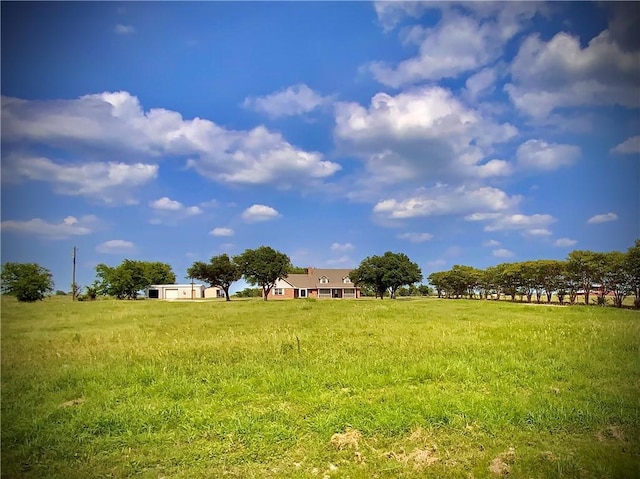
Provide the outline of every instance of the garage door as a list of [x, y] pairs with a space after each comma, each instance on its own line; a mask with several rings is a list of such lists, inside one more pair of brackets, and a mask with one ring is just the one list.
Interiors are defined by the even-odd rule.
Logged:
[[165, 299], [177, 299], [178, 297], [178, 289], [165, 289]]

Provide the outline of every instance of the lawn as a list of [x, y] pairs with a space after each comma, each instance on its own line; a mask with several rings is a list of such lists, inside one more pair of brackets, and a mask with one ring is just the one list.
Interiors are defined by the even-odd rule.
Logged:
[[543, 306], [491, 301], [447, 300], [274, 301], [186, 302], [123, 301], [72, 302], [67, 298], [51, 298], [35, 304], [19, 304], [7, 297], [2, 299], [1, 457], [2, 477], [11, 478], [281, 478], [496, 478], [619, 478], [640, 477], [640, 312], [610, 308]]

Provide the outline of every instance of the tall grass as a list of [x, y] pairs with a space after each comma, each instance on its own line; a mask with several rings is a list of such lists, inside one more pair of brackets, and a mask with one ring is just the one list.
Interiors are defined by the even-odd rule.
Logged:
[[495, 302], [434, 300], [362, 301], [200, 302], [105, 301], [76, 303], [56, 297], [38, 304], [21, 304], [2, 298], [2, 477], [143, 477], [147, 478], [248, 477], [535, 477], [638, 477], [640, 473], [640, 315], [633, 311], [583, 307], [565, 308]]

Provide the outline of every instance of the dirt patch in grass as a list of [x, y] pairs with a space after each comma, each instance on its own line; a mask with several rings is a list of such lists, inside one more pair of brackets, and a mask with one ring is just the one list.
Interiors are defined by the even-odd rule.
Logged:
[[436, 456], [437, 448], [434, 444], [433, 446], [422, 449], [417, 448], [410, 453], [403, 453], [389, 452], [384, 455], [388, 458], [394, 459], [407, 465], [412, 464], [415, 469], [422, 469], [430, 466], [440, 459]]
[[603, 442], [607, 440], [625, 441], [626, 437], [624, 431], [620, 426], [614, 425], [609, 425], [605, 430], [599, 431], [596, 435], [598, 441]]
[[330, 445], [337, 449], [340, 450], [351, 448], [357, 451], [359, 447], [359, 443], [362, 439], [362, 434], [356, 429], [349, 428], [343, 433], [337, 433], [332, 436], [330, 440]]
[[506, 451], [501, 453], [490, 462], [489, 471], [494, 474], [503, 477], [507, 476], [510, 472], [511, 466], [514, 461], [516, 456], [514, 448], [510, 448]]
[[80, 405], [84, 403], [85, 399], [81, 397], [82, 398], [78, 398], [68, 401], [64, 402], [59, 406], [64, 407], [71, 407]]

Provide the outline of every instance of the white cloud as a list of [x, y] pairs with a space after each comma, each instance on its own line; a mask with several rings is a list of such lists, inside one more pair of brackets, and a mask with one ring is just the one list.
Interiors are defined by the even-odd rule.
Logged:
[[340, 265], [344, 266], [349, 264], [353, 264], [353, 260], [348, 256], [344, 255], [336, 259], [331, 259], [326, 261], [327, 265], [331, 266], [336, 265]]
[[537, 139], [531, 139], [520, 145], [517, 150], [516, 154], [518, 165], [524, 168], [528, 168], [548, 171], [557, 169], [563, 166], [569, 166], [575, 163], [581, 155], [581, 151], [579, 147], [565, 144], [550, 144], [543, 140]]
[[552, 216], [547, 214], [539, 214], [527, 215], [516, 213], [475, 213], [464, 217], [469, 221], [482, 221], [487, 223], [484, 228], [485, 231], [519, 230], [524, 234], [534, 236], [547, 236], [551, 234], [547, 227], [557, 220]]
[[500, 248], [500, 249], [493, 250], [493, 252], [492, 253], [494, 257], [501, 258], [509, 258], [514, 256], [513, 252], [509, 250], [504, 248]]
[[611, 153], [624, 154], [640, 154], [640, 134], [639, 136], [635, 136], [628, 139], [611, 149]]
[[613, 221], [617, 220], [618, 218], [617, 214], [613, 213], [614, 212], [610, 212], [608, 213], [595, 215], [587, 220], [588, 225], [589, 224], [595, 224]]
[[377, 1], [373, 4], [379, 21], [385, 32], [389, 32], [397, 26], [403, 18], [408, 16], [418, 18], [428, 6], [429, 2], [417, 1]]
[[50, 223], [38, 218], [25, 221], [6, 220], [1, 222], [0, 226], [3, 231], [20, 233], [45, 237], [51, 239], [64, 239], [73, 236], [78, 236], [87, 235], [93, 232], [93, 227], [96, 222], [96, 217], [92, 215], [87, 215], [79, 219], [73, 216], [68, 216], [59, 223]]
[[255, 204], [245, 210], [242, 214], [242, 218], [247, 222], [256, 222], [272, 220], [281, 216], [279, 212], [271, 207], [264, 205], [259, 204]]
[[572, 239], [568, 238], [564, 237], [566, 238], [561, 238], [557, 239], [554, 243], [555, 246], [560, 247], [570, 247], [574, 246], [577, 242], [577, 240]]
[[50, 182], [57, 193], [67, 195], [79, 195], [96, 198], [108, 203], [135, 203], [131, 191], [156, 178], [158, 174], [158, 165], [140, 163], [130, 164], [114, 162], [101, 163], [97, 162], [91, 162], [80, 164], [58, 164], [45, 157], [20, 156], [10, 155], [3, 163], [3, 180], [17, 182], [26, 180]]
[[541, 237], [548, 236], [552, 235], [552, 233], [549, 229], [543, 228], [532, 228], [534, 229], [529, 229], [524, 232], [528, 235]]
[[468, 97], [473, 100], [477, 99], [480, 96], [485, 93], [489, 93], [494, 89], [497, 78], [497, 74], [495, 68], [486, 68], [467, 78], [465, 85], [465, 91]]
[[129, 241], [118, 239], [106, 241], [96, 246], [96, 251], [99, 253], [110, 254], [114, 254], [129, 253], [135, 251], [135, 244]]
[[555, 109], [591, 105], [618, 105], [635, 108], [640, 107], [640, 96], [637, 91], [637, 86], [640, 82], [640, 52], [625, 52], [614, 42], [607, 29], [590, 41], [586, 47], [582, 48], [578, 37], [563, 32], [559, 33], [546, 43], [537, 34], [529, 36], [522, 44], [511, 66], [512, 83], [504, 86], [512, 101], [518, 109], [535, 118], [545, 118]]
[[455, 188], [444, 186], [438, 186], [427, 190], [423, 189], [420, 195], [403, 200], [389, 199], [377, 203], [374, 207], [374, 213], [390, 219], [407, 219], [407, 218], [466, 213], [479, 209], [490, 212], [506, 210], [516, 205], [519, 201], [520, 197], [509, 197], [504, 191], [490, 187], [482, 187], [475, 189], [470, 189], [463, 186]]
[[483, 244], [483, 246], [488, 247], [497, 247], [501, 245], [501, 244], [499, 241], [491, 239], [492, 240], [485, 241]]
[[434, 235], [428, 233], [407, 232], [409, 233], [404, 233], [397, 236], [400, 239], [406, 240], [412, 243], [420, 243], [428, 241], [432, 239]]
[[[417, 56], [401, 62], [395, 67], [379, 62], [373, 63], [370, 67], [373, 74], [379, 82], [395, 88], [426, 80], [439, 80], [443, 78], [454, 78], [464, 73], [476, 70], [495, 61], [502, 56], [505, 44], [535, 15], [538, 6], [532, 2], [523, 2], [503, 3], [498, 7], [490, 5], [473, 5], [480, 2], [470, 2], [464, 5], [465, 14], [460, 14], [461, 5], [452, 6], [443, 1], [441, 5], [436, 2], [425, 5], [429, 8], [438, 8], [442, 10], [442, 18], [434, 28], [414, 26], [406, 37], [406, 41], [419, 45], [419, 52]], [[382, 25], [395, 25], [403, 10], [385, 7], [376, 7], [379, 18], [383, 18]], [[406, 14], [412, 11], [405, 9]], [[416, 8], [416, 16], [420, 10]]]
[[331, 251], [338, 252], [344, 252], [349, 251], [354, 249], [353, 245], [350, 243], [341, 243], [333, 242], [331, 246]]
[[336, 121], [335, 134], [341, 149], [365, 160], [366, 181], [360, 186], [363, 191], [375, 190], [376, 185], [387, 185], [400, 182], [455, 178], [477, 179], [509, 174], [511, 169], [508, 163], [502, 160], [492, 160], [485, 164], [483, 162], [492, 151], [495, 144], [505, 142], [517, 135], [517, 129], [508, 123], [499, 125], [476, 110], [467, 108], [449, 91], [440, 87], [422, 87], [400, 93], [394, 96], [383, 93], [374, 94], [368, 109], [356, 103], [337, 103], [336, 108]]
[[135, 29], [132, 25], [117, 24], [114, 28], [114, 32], [117, 34], [122, 35], [127, 35], [135, 33]]
[[243, 107], [265, 113], [274, 118], [286, 116], [301, 115], [309, 112], [331, 101], [330, 97], [323, 97], [304, 84], [298, 84], [262, 97], [249, 97], [244, 100]]
[[212, 230], [211, 230], [209, 234], [213, 236], [220, 237], [229, 237], [234, 235], [234, 230], [230, 228], [224, 227], [217, 227]]
[[91, 145], [94, 152], [112, 152], [126, 156], [188, 156], [187, 165], [203, 176], [220, 182], [254, 184], [274, 184], [284, 187], [292, 187], [326, 178], [342, 168], [338, 163], [324, 160], [322, 154], [298, 149], [285, 140], [280, 133], [273, 133], [262, 125], [250, 130], [228, 130], [207, 119], [184, 120], [178, 112], [157, 108], [144, 112], [137, 98], [125, 91], [87, 95], [74, 100], [30, 101], [2, 96], [2, 110], [3, 140], [8, 142], [24, 140], [52, 145], [61, 145], [84, 151]]
[[149, 206], [158, 214], [163, 215], [170, 215], [174, 218], [185, 216], [192, 216], [202, 214], [203, 210], [198, 206], [186, 206], [180, 202], [166, 197], [162, 197], [157, 200], [149, 202]]

